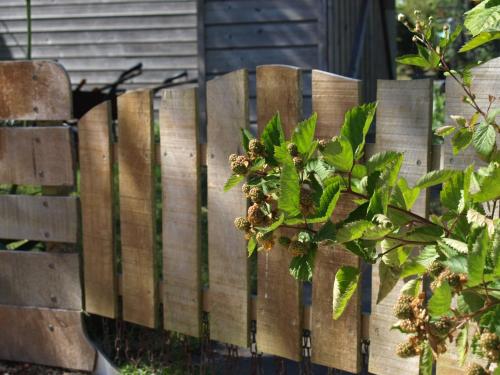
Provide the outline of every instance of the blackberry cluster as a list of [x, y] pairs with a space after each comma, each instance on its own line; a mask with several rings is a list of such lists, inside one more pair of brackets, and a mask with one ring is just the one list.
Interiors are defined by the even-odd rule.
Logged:
[[314, 214], [316, 210], [315, 208], [315, 204], [310, 190], [302, 188], [300, 194], [300, 202], [301, 210], [302, 214], [306, 216], [309, 215]]
[[485, 331], [481, 335], [479, 341], [479, 346], [481, 350], [483, 356], [489, 361], [494, 362], [498, 362], [500, 358], [500, 340], [498, 336], [494, 333]]
[[439, 274], [436, 278], [431, 284], [431, 289], [434, 290], [440, 286], [443, 281], [447, 281], [454, 292], [458, 293], [462, 290], [463, 286], [467, 283], [468, 279], [466, 274], [461, 274], [453, 272], [445, 267]]
[[491, 373], [485, 369], [480, 365], [476, 363], [472, 363], [468, 365], [465, 370], [465, 375], [488, 375]]

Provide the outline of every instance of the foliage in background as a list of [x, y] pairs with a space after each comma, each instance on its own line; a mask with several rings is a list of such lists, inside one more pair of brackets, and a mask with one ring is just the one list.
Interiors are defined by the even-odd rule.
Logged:
[[[400, 174], [404, 154], [388, 151], [375, 154], [363, 163], [365, 139], [376, 111], [376, 103], [358, 106], [348, 111], [339, 135], [329, 139], [315, 139], [316, 115], [298, 124], [289, 140], [285, 138], [279, 114], [270, 119], [259, 140], [242, 130], [244, 155], [229, 155], [232, 174], [225, 186], [226, 191], [245, 181], [241, 191], [251, 203], [246, 216], [235, 219], [235, 226], [245, 234], [249, 255], [256, 251], [288, 251], [292, 259], [289, 265], [291, 275], [300, 280], [311, 280], [317, 246], [340, 245], [346, 250], [379, 267], [380, 282], [377, 303], [383, 300], [401, 279], [407, 280], [394, 307], [394, 315], [399, 321], [392, 327], [410, 336], [397, 347], [397, 354], [403, 358], [420, 356], [420, 373], [431, 375], [434, 360], [447, 350], [450, 343], [455, 342], [462, 365], [470, 351], [487, 361], [485, 366], [475, 363], [469, 364], [466, 375], [491, 374], [492, 364], [500, 363], [500, 220], [497, 213], [500, 200], [500, 156], [496, 140], [500, 128], [496, 120], [500, 110], [497, 98], [490, 95], [486, 108], [479, 107], [472, 89], [472, 67], [480, 63], [471, 64], [460, 70], [452, 69], [447, 59], [452, 44], [461, 34], [463, 26], [457, 25], [453, 30], [447, 25], [437, 34], [431, 18], [423, 18], [421, 11], [415, 11], [414, 26], [402, 13], [398, 18], [413, 36], [417, 52], [399, 57], [398, 62], [440, 72], [456, 81], [464, 91], [464, 101], [476, 111], [472, 117], [452, 116], [454, 125], [441, 125], [435, 130], [439, 137], [451, 136], [451, 142], [455, 155], [471, 146], [487, 165], [478, 169], [472, 164], [464, 170], [445, 169], [426, 173], [412, 187]], [[499, 0], [487, 0], [466, 13], [465, 25], [473, 37], [459, 51], [467, 52], [494, 40], [499, 29]], [[336, 274], [333, 289], [333, 319], [339, 319], [359, 284], [360, 269], [343, 265]], [[410, 212], [422, 190], [443, 184], [440, 199], [443, 214], [427, 218]], [[343, 220], [335, 220], [335, 208], [339, 202], [353, 201], [357, 207]], [[430, 298], [426, 292], [426, 282], [430, 282]], [[458, 306], [451, 306], [454, 298]]]

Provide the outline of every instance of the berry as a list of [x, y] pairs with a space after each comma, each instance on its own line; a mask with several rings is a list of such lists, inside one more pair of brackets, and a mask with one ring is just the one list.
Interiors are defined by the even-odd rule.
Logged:
[[329, 140], [325, 139], [320, 139], [318, 142], [318, 149], [321, 151], [323, 151], [326, 147], [329, 142]]
[[256, 139], [251, 139], [253, 140], [250, 140], [248, 145], [248, 149], [251, 154], [256, 157], [258, 156], [262, 156], [264, 154], [264, 150], [265, 150], [264, 146], [260, 141]]
[[292, 157], [294, 157], [298, 156], [298, 149], [296, 144], [292, 143], [290, 143], [289, 145], [288, 143], [287, 149], [289, 153]]
[[236, 161], [236, 160], [238, 156], [237, 154], [231, 154], [229, 157], [229, 162], [231, 163], [235, 161]]
[[429, 324], [430, 328], [430, 332], [435, 336], [440, 337], [444, 337], [448, 335], [453, 326], [453, 321], [448, 317], [443, 317], [438, 320], [432, 322]]
[[485, 332], [481, 334], [479, 342], [481, 349], [485, 352], [493, 350], [497, 350], [499, 349], [500, 341], [498, 336], [494, 333], [489, 332]]
[[242, 217], [239, 217], [234, 220], [234, 224], [237, 229], [243, 231], [248, 231], [250, 228], [250, 223], [246, 218]]
[[247, 197], [250, 191], [251, 187], [247, 184], [243, 184], [241, 189], [243, 194], [245, 194]]
[[274, 241], [273, 234], [272, 232], [262, 233], [264, 232], [258, 232], [256, 236], [256, 238], [257, 242], [261, 245], [263, 249], [268, 251], [271, 250], [274, 245]]
[[409, 319], [404, 319], [406, 320], [401, 320], [399, 323], [399, 328], [405, 333], [414, 333], [417, 331], [417, 327], [414, 322], [413, 322]]
[[254, 187], [252, 188], [251, 188], [248, 194], [253, 203], [260, 203], [265, 199], [265, 195], [260, 187]]
[[248, 208], [248, 214], [247, 218], [251, 225], [257, 226], [262, 225], [265, 221], [265, 216], [260, 207], [258, 204], [254, 204]]
[[465, 375], [488, 375], [488, 373], [483, 367], [476, 363], [472, 363], [468, 365], [465, 370]]
[[444, 269], [444, 266], [439, 262], [435, 260], [435, 261], [432, 262], [428, 269], [429, 274], [430, 274], [435, 277], [439, 276]]
[[300, 202], [301, 210], [302, 214], [307, 215], [312, 214], [315, 212], [314, 203], [311, 193], [308, 189], [301, 189], [300, 196]]
[[293, 157], [293, 162], [295, 167], [300, 170], [304, 168], [304, 163], [302, 158], [298, 156], [294, 156], [296, 157]]
[[243, 175], [244, 175], [248, 172], [248, 168], [250, 164], [250, 163], [249, 159], [245, 156], [237, 156], [235, 160], [231, 162], [231, 169], [234, 174]]
[[291, 242], [290, 238], [289, 238], [285, 236], [281, 236], [280, 238], [279, 236], [278, 243], [281, 245], [287, 247], [289, 246]]
[[407, 358], [416, 356], [418, 353], [414, 343], [410, 341], [410, 342], [399, 343], [396, 349], [396, 353], [399, 357], [403, 358]]
[[405, 295], [401, 295], [394, 306], [393, 311], [394, 315], [399, 319], [409, 319], [413, 318], [412, 308], [411, 304], [413, 299], [411, 296]]
[[306, 243], [295, 240], [292, 240], [289, 245], [288, 248], [293, 257], [301, 256], [306, 254], [309, 246]]

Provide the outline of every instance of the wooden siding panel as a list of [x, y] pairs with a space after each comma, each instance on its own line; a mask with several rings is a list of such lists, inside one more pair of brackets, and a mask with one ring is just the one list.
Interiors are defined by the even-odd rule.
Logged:
[[160, 133], [163, 200], [163, 276], [164, 282], [163, 295], [164, 329], [196, 337], [200, 337], [201, 329], [201, 249], [200, 226], [200, 160], [199, 153], [197, 88], [164, 90], [160, 110]]
[[[257, 313], [257, 345], [260, 351], [297, 361], [301, 360], [302, 314], [302, 283], [292, 277], [289, 271], [288, 266], [292, 258], [291, 254], [282, 246], [277, 244], [269, 251], [263, 251], [258, 254], [258, 290]], [[269, 121], [279, 110], [286, 138], [290, 138], [293, 130], [302, 117], [302, 98], [300, 69], [287, 66], [260, 66], [257, 70], [257, 97], [258, 131], [260, 135]]]
[[[430, 152], [431, 148], [432, 100], [432, 80], [424, 79], [411, 81], [378, 81], [377, 98], [379, 102], [377, 113], [377, 126], [375, 152], [391, 150], [402, 152], [405, 158], [401, 170], [401, 176], [407, 179], [410, 186], [414, 185], [417, 179], [429, 171], [431, 167], [431, 161]], [[387, 297], [378, 304], [376, 303], [379, 283], [379, 271], [377, 266], [372, 268], [372, 307], [370, 321], [370, 356], [369, 371], [378, 375], [389, 375], [397, 373], [418, 374], [418, 358], [404, 359], [398, 357], [395, 353], [396, 345], [406, 340], [406, 336], [396, 330], [391, 330], [391, 326], [398, 320], [393, 317], [393, 307], [400, 293], [400, 288], [405, 284], [401, 280]], [[423, 191], [412, 209], [417, 214], [426, 216], [428, 212], [428, 194]]]
[[209, 258], [209, 274], [210, 296], [214, 302], [210, 307], [210, 335], [212, 339], [244, 347], [248, 346], [250, 322], [249, 262], [246, 249], [246, 242], [241, 233], [234, 228], [234, 218], [246, 215], [247, 200], [242, 196], [239, 186], [228, 192], [223, 191], [224, 184], [231, 174], [228, 164], [228, 156], [233, 153], [239, 154], [243, 152], [240, 145], [241, 129], [248, 128], [248, 73], [244, 70], [239, 70], [208, 82], [207, 89], [208, 141], [207, 160]]
[[[334, 276], [339, 268], [344, 265], [348, 265], [360, 268], [360, 259], [339, 246], [320, 246], [316, 257], [313, 278], [312, 315], [312, 327], [311, 337], [313, 345], [312, 352], [312, 362], [341, 370], [358, 373], [361, 369], [361, 294], [358, 290], [349, 303], [342, 317], [334, 322], [332, 318], [332, 288]], [[313, 70], [312, 77], [313, 112], [317, 112], [318, 118], [315, 137], [328, 139], [339, 134], [347, 110], [359, 104], [359, 100], [361, 85], [360, 81], [320, 71]], [[343, 220], [356, 206], [348, 195], [342, 195], [336, 207], [333, 217], [335, 221]]]
[[114, 251], [114, 232], [113, 171], [113, 154], [111, 134], [111, 109], [110, 102], [104, 102], [87, 112], [78, 123], [79, 135], [80, 195], [82, 206], [82, 235], [85, 300], [85, 307], [87, 312], [97, 314], [111, 318], [116, 317], [117, 309], [117, 298], [116, 261]]
[[118, 98], [118, 117], [119, 137], [118, 142], [119, 164], [120, 223], [121, 237], [121, 252], [123, 280], [123, 314], [124, 320], [150, 327], [155, 327], [157, 322], [157, 288], [156, 277], [154, 183], [153, 113], [152, 108], [152, 96], [149, 90], [127, 92]]

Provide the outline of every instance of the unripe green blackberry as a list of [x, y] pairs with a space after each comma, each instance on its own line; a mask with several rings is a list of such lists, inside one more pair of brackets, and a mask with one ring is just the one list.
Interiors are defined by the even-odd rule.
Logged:
[[271, 250], [274, 245], [274, 241], [273, 232], [268, 232], [266, 233], [262, 232], [258, 232], [256, 236], [257, 241], [261, 246], [264, 250]]
[[399, 319], [409, 319], [413, 318], [413, 315], [411, 303], [413, 299], [411, 296], [405, 295], [400, 295], [396, 303], [393, 308], [393, 312], [395, 316]]
[[498, 336], [494, 333], [488, 332], [483, 332], [480, 337], [479, 344], [482, 350], [485, 352], [493, 350], [497, 350], [500, 349], [499, 344], [500, 346], [500, 341]]
[[399, 322], [399, 328], [405, 333], [414, 333], [417, 331], [417, 327], [414, 322], [413, 322], [409, 319], [404, 319]]
[[288, 247], [289, 246], [291, 242], [290, 238], [289, 238], [285, 236], [280, 236], [278, 240], [278, 243], [283, 246], [286, 247]]
[[290, 250], [291, 255], [295, 257], [305, 255], [307, 252], [309, 247], [306, 243], [295, 240], [292, 240], [288, 247], [289, 252]]
[[465, 370], [465, 375], [488, 375], [488, 372], [480, 365], [476, 363], [472, 363], [468, 365]]
[[253, 203], [260, 203], [265, 199], [265, 195], [260, 187], [255, 187], [251, 188], [248, 194]]
[[255, 156], [262, 156], [263, 154], [265, 149], [263, 144], [258, 140], [257, 139], [253, 139], [249, 141], [248, 148], [249, 152], [253, 154]]
[[232, 153], [229, 157], [229, 162], [231, 163], [235, 161], [236, 161], [236, 160], [238, 157], [238, 155], [233, 153], [233, 155]]
[[443, 317], [439, 319], [439, 320], [431, 322], [429, 324], [431, 334], [438, 337], [446, 337], [449, 333], [450, 331], [453, 327], [453, 321], [448, 317]]
[[414, 343], [410, 342], [405, 342], [398, 344], [398, 345], [396, 349], [396, 353], [399, 357], [404, 358], [414, 357], [414, 356], [418, 355], [418, 353]]
[[298, 156], [294, 156], [296, 157], [293, 157], [293, 161], [294, 165], [298, 170], [302, 170], [304, 167], [304, 163], [302, 158]]
[[231, 169], [234, 174], [243, 175], [244, 175], [248, 172], [248, 168], [250, 164], [249, 159], [245, 156], [237, 156], [235, 160], [231, 162]]
[[245, 218], [243, 217], [239, 217], [234, 220], [234, 224], [237, 229], [242, 231], [246, 231], [250, 229], [251, 226], [249, 221]]
[[440, 262], [435, 260], [435, 261], [432, 262], [428, 269], [429, 274], [435, 277], [438, 277], [444, 269], [444, 267]]
[[243, 194], [245, 194], [247, 197], [250, 191], [251, 187], [247, 184], [243, 184], [241, 189]]
[[323, 151], [326, 147], [329, 142], [329, 140], [325, 139], [320, 139], [318, 142], [318, 149], [321, 151]]
[[301, 211], [303, 215], [309, 215], [314, 213], [315, 212], [314, 201], [310, 190], [306, 189], [301, 189], [300, 196], [300, 203]]
[[292, 157], [294, 157], [298, 156], [298, 149], [296, 144], [292, 143], [290, 143], [289, 145], [288, 143], [287, 149], [289, 153]]
[[265, 216], [260, 207], [258, 204], [253, 204], [253, 205], [249, 207], [248, 212], [247, 218], [251, 225], [256, 226], [262, 225], [265, 221]]

